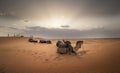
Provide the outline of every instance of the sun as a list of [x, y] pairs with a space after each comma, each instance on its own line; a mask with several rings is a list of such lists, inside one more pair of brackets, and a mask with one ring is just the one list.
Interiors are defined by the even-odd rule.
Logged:
[[50, 20], [50, 24], [55, 27], [58, 27], [64, 24], [64, 20], [59, 18], [55, 18]]
[[49, 23], [51, 26], [51, 27], [55, 28], [59, 28], [63, 25], [65, 25], [67, 21], [65, 20], [64, 16], [60, 16], [62, 17], [58, 17], [49, 19]]
[[[56, 16], [58, 17], [54, 17], [48, 18], [42, 21], [43, 22], [38, 24], [40, 24], [40, 26], [48, 28], [61, 28], [62, 30], [62, 26], [66, 25], [70, 25], [68, 24], [70, 20], [71, 19], [66, 18], [63, 16]], [[42, 24], [43, 24], [43, 25], [42, 26]]]

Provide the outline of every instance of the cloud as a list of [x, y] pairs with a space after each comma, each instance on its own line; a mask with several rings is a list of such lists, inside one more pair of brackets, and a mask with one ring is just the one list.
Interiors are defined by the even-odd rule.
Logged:
[[61, 25], [62, 28], [69, 28], [71, 26], [67, 25]]
[[33, 35], [34, 37], [47, 38], [59, 39], [57, 38], [62, 39], [70, 39], [85, 38], [118, 38], [120, 37], [119, 30], [120, 29], [113, 30], [115, 31], [108, 29], [100, 28], [89, 30], [82, 31], [73, 29], [59, 29], [53, 28], [55, 29], [46, 28], [38, 26], [26, 27], [26, 29], [21, 29], [10, 27], [4, 26], [0, 26], [0, 30], [1, 34], [0, 35], [6, 35], [8, 34], [13, 35], [14, 33], [16, 34], [20, 33], [21, 34], [30, 37], [28, 36]]
[[22, 33], [25, 31], [22, 29], [20, 29], [8, 26], [0, 26], [0, 36], [6, 36], [8, 34], [13, 35], [15, 32], [15, 34]]
[[[28, 0], [30, 1], [26, 0], [0, 0], [0, 32], [5, 33], [17, 33], [21, 32], [21, 33], [29, 35], [31, 34], [36, 36], [45, 37], [54, 37], [63, 38], [67, 37], [69, 38], [88, 37], [120, 37], [118, 30], [119, 32], [120, 30], [120, 0]], [[53, 17], [54, 18], [56, 16], [64, 16], [70, 19], [70, 21], [68, 24], [60, 26], [63, 29], [50, 28], [50, 24], [43, 24], [44, 22], [44, 20], [48, 18], [48, 19]], [[44, 28], [45, 25], [48, 28]], [[43, 19], [43, 23], [42, 22]]]
[[118, 30], [112, 31], [111, 30], [102, 28], [89, 30], [83, 31], [71, 29], [63, 29], [65, 30], [61, 29], [50, 29], [38, 26], [34, 27], [27, 27], [27, 30], [23, 31], [28, 35], [33, 35], [37, 37], [50, 38], [62, 38], [60, 39], [65, 38], [69, 38], [67, 39], [72, 38], [104, 38], [115, 37], [119, 37], [120, 36]]
[[0, 16], [5, 16], [6, 14], [2, 12], [0, 12]]
[[76, 17], [87, 16], [91, 15], [92, 16], [110, 16], [119, 15], [120, 13], [120, 1], [118, 0], [61, 0], [63, 1], [59, 0], [28, 0], [30, 1], [26, 0], [22, 0], [18, 1], [14, 0], [8, 1], [10, 0], [1, 0], [0, 3], [0, 10], [5, 10], [3, 11], [11, 13], [11, 10], [15, 13], [17, 14], [13, 14], [20, 17], [22, 17], [26, 16], [31, 17], [35, 16], [38, 17], [36, 16], [42, 17], [47, 15], [49, 17], [53, 12], [53, 14], [57, 14], [58, 12], [58, 14], [73, 15], [73, 16], [76, 15]]

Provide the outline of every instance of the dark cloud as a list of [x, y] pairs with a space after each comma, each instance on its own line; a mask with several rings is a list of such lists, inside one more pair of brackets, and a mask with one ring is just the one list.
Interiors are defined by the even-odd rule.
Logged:
[[0, 32], [3, 34], [0, 34], [1, 35], [6, 35], [7, 37], [7, 34], [13, 35], [14, 34], [19, 34], [19, 33], [21, 34], [30, 37], [28, 36], [33, 35], [35, 37], [47, 38], [58, 39], [58, 38], [61, 39], [65, 39], [63, 38], [67, 39], [71, 39], [84, 38], [119, 38], [120, 34], [119, 33], [119, 29], [117, 29], [113, 31], [109, 29], [100, 28], [89, 30], [82, 31], [78, 30], [70, 29], [63, 29], [65, 30], [61, 29], [57, 29], [53, 28], [55, 29], [50, 29], [38, 26], [30, 27], [26, 27], [26, 29], [20, 29], [12, 27], [2, 26], [0, 26]]
[[71, 26], [67, 25], [61, 25], [62, 28], [69, 28]]
[[8, 12], [12, 12], [12, 11], [16, 13], [16, 16], [21, 16], [26, 14], [26, 15], [30, 13], [33, 14], [33, 9], [35, 14], [36, 13], [39, 12], [37, 13], [43, 14], [45, 15], [49, 13], [49, 10], [54, 10], [54, 14], [59, 13], [68, 13], [68, 12], [72, 14], [72, 13], [76, 13], [78, 16], [79, 18], [82, 15], [88, 15], [86, 16], [91, 15], [101, 15], [99, 16], [104, 15], [102, 16], [107, 15], [116, 15], [120, 14], [120, 0], [0, 0], [0, 12], [3, 11]]
[[0, 36], [7, 36], [7, 34], [11, 34], [9, 35], [12, 36], [15, 34], [22, 33], [25, 31], [22, 29], [20, 29], [8, 26], [0, 26]]
[[119, 9], [120, 5], [120, 0], [113, 0], [115, 1], [111, 0], [88, 0], [90, 1], [86, 2], [89, 7], [89, 8], [93, 10], [93, 12], [95, 12], [99, 14], [100, 13], [101, 14], [103, 14], [106, 15], [104, 14], [109, 15], [116, 15], [120, 14], [120, 7]]
[[37, 37], [41, 37], [52, 38], [61, 38], [59, 39], [65, 38], [69, 38], [67, 39], [72, 38], [112, 38], [110, 37], [115, 38], [119, 38], [120, 35], [118, 30], [120, 29], [118, 29], [114, 31], [110, 31], [112, 30], [102, 28], [89, 30], [84, 31], [69, 29], [63, 29], [65, 30], [61, 29], [50, 29], [37, 26], [35, 27], [28, 27], [26, 28], [28, 29], [23, 32], [29, 35], [33, 35]]
[[7, 29], [18, 30], [17, 28], [5, 26], [0, 26], [0, 28], [5, 29]]

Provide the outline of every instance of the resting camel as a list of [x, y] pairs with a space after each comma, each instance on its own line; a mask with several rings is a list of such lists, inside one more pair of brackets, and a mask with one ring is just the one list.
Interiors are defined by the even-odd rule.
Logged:
[[32, 43], [37, 43], [38, 41], [33, 39], [31, 36], [28, 41]]
[[62, 43], [62, 41], [58, 41], [56, 44], [56, 45], [58, 48], [57, 49], [57, 53], [64, 54], [68, 54], [66, 53], [72, 54], [72, 53], [76, 54], [76, 52], [77, 52], [79, 48], [81, 48], [82, 43], [83, 45], [83, 41], [78, 41], [76, 42], [76, 46], [74, 47], [73, 48], [70, 41], [64, 41], [64, 39]]
[[39, 44], [40, 43], [44, 43], [51, 44], [53, 43], [49, 40], [40, 40]]

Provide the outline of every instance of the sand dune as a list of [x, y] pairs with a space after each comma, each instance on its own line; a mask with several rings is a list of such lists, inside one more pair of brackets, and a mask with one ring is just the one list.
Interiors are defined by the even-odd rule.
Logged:
[[[28, 38], [2, 38], [1, 36], [0, 41], [0, 73], [120, 73], [120, 40], [116, 40], [112, 39], [107, 40], [103, 39], [99, 40], [84, 40], [84, 43], [82, 47], [78, 52], [78, 55], [60, 55], [56, 53], [57, 48], [55, 45], [55, 44], [57, 40], [52, 40], [52, 44], [46, 44], [34, 43], [30, 43], [28, 42]], [[72, 43], [73, 47], [75, 44], [75, 40], [73, 40]]]

